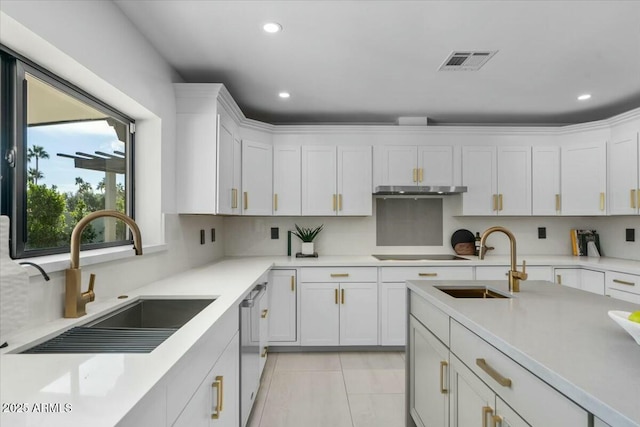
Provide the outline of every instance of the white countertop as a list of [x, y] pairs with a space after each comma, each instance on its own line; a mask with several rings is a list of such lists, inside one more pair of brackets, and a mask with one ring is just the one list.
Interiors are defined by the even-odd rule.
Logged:
[[[14, 344], [4, 349], [0, 359], [0, 394], [3, 407], [0, 424], [7, 427], [46, 426], [115, 426], [133, 406], [163, 378], [176, 363], [229, 308], [238, 304], [257, 279], [272, 266], [272, 260], [260, 258], [245, 258], [228, 260], [192, 270], [157, 282], [128, 293], [129, 298], [125, 300], [111, 299], [87, 304], [88, 315], [78, 319], [61, 319], [17, 336]], [[217, 298], [216, 300], [149, 354], [12, 354], [11, 352], [32, 346], [27, 344], [44, 341], [73, 326], [79, 326], [139, 297], [154, 297]], [[38, 404], [49, 404], [60, 403], [61, 407], [49, 413], [37, 412]], [[30, 413], [14, 413], [21, 408]], [[17, 404], [10, 408], [4, 404]]]
[[[477, 283], [473, 281], [408, 281], [409, 288], [433, 304], [569, 398], [610, 425], [618, 427], [640, 425], [640, 348], [629, 334], [607, 316], [609, 310], [634, 311], [640, 309], [638, 305], [542, 281], [521, 281], [521, 292], [506, 300], [456, 299], [434, 288], [439, 284], [460, 286]], [[507, 281], [482, 281], [491, 287], [508, 292]]]

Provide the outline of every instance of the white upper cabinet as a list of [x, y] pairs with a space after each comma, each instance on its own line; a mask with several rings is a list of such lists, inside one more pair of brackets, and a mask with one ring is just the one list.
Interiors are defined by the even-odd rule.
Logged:
[[620, 135], [614, 134], [609, 143], [609, 178], [608, 182], [609, 186], [609, 198], [608, 205], [610, 215], [632, 215], [640, 213], [640, 182], [639, 178], [640, 156], [640, 149], [638, 139], [638, 131], [633, 131]]
[[238, 135], [238, 127], [222, 107], [219, 116], [218, 163], [218, 174], [217, 213], [222, 214], [241, 214], [239, 197], [241, 178], [241, 141]]
[[560, 178], [560, 146], [534, 146], [532, 156], [532, 215], [558, 215], [561, 213]]
[[454, 155], [452, 146], [443, 146], [385, 145], [380, 148], [380, 170], [378, 174], [380, 180], [379, 185], [425, 185], [448, 186], [454, 185]]
[[324, 216], [347, 215], [372, 215], [372, 201], [371, 190], [372, 186], [371, 153], [371, 147], [331, 146], [302, 146], [302, 215], [320, 215]]
[[297, 216], [301, 214], [301, 146], [280, 146], [276, 145], [273, 149], [273, 215], [280, 216]]
[[242, 211], [243, 215], [272, 215], [272, 145], [249, 141], [242, 141]]
[[463, 193], [463, 214], [468, 215], [531, 215], [531, 147], [527, 146], [504, 147], [482, 146], [465, 146], [463, 150], [463, 185], [467, 186], [467, 193]]
[[604, 141], [592, 141], [584, 143], [574, 144], [561, 147], [561, 181], [562, 215], [605, 215], [606, 211], [606, 150]]

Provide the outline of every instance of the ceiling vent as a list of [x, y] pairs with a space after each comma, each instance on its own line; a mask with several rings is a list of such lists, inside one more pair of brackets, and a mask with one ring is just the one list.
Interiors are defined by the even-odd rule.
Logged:
[[469, 51], [464, 52], [460, 51], [454, 51], [449, 56], [440, 67], [438, 71], [477, 71], [492, 57], [498, 52], [496, 51], [477, 51], [473, 52]]

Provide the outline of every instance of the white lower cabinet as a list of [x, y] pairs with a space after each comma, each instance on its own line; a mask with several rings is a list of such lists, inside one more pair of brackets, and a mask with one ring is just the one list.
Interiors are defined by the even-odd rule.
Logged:
[[297, 293], [296, 270], [272, 270], [269, 285], [270, 289], [269, 298], [269, 313], [268, 336], [269, 343], [272, 344], [296, 342], [297, 338], [296, 330], [297, 322], [296, 312], [297, 308]]
[[404, 346], [406, 342], [406, 322], [407, 316], [406, 312], [407, 302], [407, 288], [405, 282], [392, 282], [388, 283], [380, 283], [379, 287], [380, 291], [379, 302], [380, 300], [380, 345], [387, 346]]
[[599, 295], [605, 295], [605, 276], [603, 272], [599, 271], [591, 270], [580, 268], [555, 268], [554, 272], [555, 276], [555, 282], [561, 285], [567, 286], [595, 293]]
[[174, 427], [214, 427], [237, 427], [239, 423], [239, 410], [238, 406], [239, 394], [238, 378], [239, 348], [239, 333], [236, 334], [220, 357], [208, 373], [187, 405], [173, 424]]
[[605, 285], [606, 289], [605, 294], [614, 298], [620, 299], [634, 303], [640, 304], [640, 276], [638, 275], [608, 271], [605, 274]]
[[447, 426], [449, 415], [448, 372], [449, 358], [449, 350], [442, 342], [414, 317], [409, 316], [409, 352], [410, 370], [413, 374], [409, 384], [409, 412], [417, 427], [438, 426]]

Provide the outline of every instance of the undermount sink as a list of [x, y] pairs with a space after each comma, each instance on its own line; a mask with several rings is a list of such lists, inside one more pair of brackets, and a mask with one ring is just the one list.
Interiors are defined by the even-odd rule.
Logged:
[[215, 300], [209, 299], [141, 299], [133, 303], [118, 309], [84, 325], [70, 329], [51, 339], [21, 352], [25, 354], [60, 353], [149, 353], [153, 350]]
[[510, 296], [484, 286], [468, 286], [464, 287], [442, 286], [435, 286], [435, 288], [455, 298], [462, 298], [499, 299], [511, 298]]

